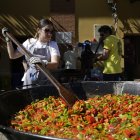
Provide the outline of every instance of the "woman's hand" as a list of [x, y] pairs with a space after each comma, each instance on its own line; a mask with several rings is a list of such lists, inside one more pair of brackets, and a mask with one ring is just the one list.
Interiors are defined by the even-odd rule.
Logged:
[[41, 58], [34, 56], [29, 59], [29, 63], [34, 64], [36, 64], [41, 63], [45, 68], [46, 66], [48, 63], [48, 61], [46, 60], [41, 60]]
[[11, 41], [10, 40], [8, 36], [7, 37], [6, 32], [10, 32], [9, 31], [7, 27], [4, 27], [2, 30], [2, 34], [6, 41], [7, 42]]
[[32, 56], [29, 60], [29, 63], [33, 64], [42, 63], [42, 60], [38, 57], [33, 56], [33, 58]]

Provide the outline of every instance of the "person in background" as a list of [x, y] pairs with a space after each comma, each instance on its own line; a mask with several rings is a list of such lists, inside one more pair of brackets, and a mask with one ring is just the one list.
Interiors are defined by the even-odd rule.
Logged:
[[61, 79], [64, 79], [60, 81], [63, 82], [72, 82], [76, 80], [76, 75], [77, 65], [78, 55], [77, 48], [72, 46], [72, 44], [67, 44], [67, 51], [64, 52], [63, 59], [63, 63], [62, 68], [64, 68], [63, 75], [62, 73]]
[[75, 48], [72, 48], [74, 47], [70, 44], [68, 44], [67, 49], [67, 50], [64, 54], [63, 59], [65, 67], [65, 69], [76, 69], [77, 59], [78, 58]]
[[100, 40], [103, 40], [103, 53], [99, 56], [97, 57], [97, 61], [104, 61], [103, 78], [104, 81], [117, 81], [121, 80], [122, 74], [121, 62], [122, 52], [122, 45], [120, 39], [116, 37], [116, 36], [112, 34], [112, 30], [109, 26], [105, 25], [104, 25], [100, 27], [98, 31], [100, 34]]
[[133, 81], [134, 79], [134, 75], [135, 61], [136, 63], [135, 56], [135, 47], [134, 43], [131, 38], [130, 38], [127, 36], [126, 36], [122, 39], [124, 39], [124, 57], [123, 55], [124, 61], [124, 71], [125, 77], [127, 81]]
[[[57, 69], [57, 68], [59, 64], [60, 54], [58, 46], [56, 42], [54, 41], [52, 41], [52, 37], [54, 29], [53, 24], [49, 19], [41, 19], [38, 24], [37, 30], [36, 33], [36, 37], [34, 38], [27, 39], [24, 43], [23, 41], [23, 45], [27, 51], [28, 51], [34, 56], [29, 59], [29, 61], [26, 57], [26, 60], [28, 64], [29, 67], [28, 68], [24, 74], [23, 79], [22, 77], [23, 83], [26, 89], [26, 84], [27, 85], [40, 84], [44, 84], [48, 83], [48, 81], [45, 75], [40, 71], [36, 68], [35, 64], [40, 63], [42, 63], [47, 69], [52, 70]], [[4, 27], [2, 30], [2, 33], [7, 43], [7, 48], [10, 59], [16, 59], [24, 55], [21, 51], [20, 48], [16, 48], [18, 49], [14, 50], [12, 43], [8, 37], [6, 36], [6, 32], [8, 32], [8, 29]], [[27, 86], [27, 87], [31, 87], [32, 86]]]
[[88, 40], [86, 40], [83, 45], [84, 47], [83, 51], [81, 53], [81, 69], [84, 76], [84, 80], [90, 80], [91, 78], [91, 69], [93, 69], [94, 58], [95, 56], [91, 49], [91, 42]]

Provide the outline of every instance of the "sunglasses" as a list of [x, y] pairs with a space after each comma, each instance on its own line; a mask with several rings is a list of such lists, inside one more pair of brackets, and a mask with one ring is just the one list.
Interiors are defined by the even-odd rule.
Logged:
[[46, 33], [51, 33], [52, 35], [53, 31], [54, 30], [49, 29], [41, 29]]

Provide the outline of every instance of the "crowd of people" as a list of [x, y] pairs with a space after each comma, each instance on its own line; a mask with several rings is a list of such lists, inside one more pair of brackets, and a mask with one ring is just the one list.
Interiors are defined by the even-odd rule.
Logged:
[[[110, 81], [121, 81], [123, 76], [122, 75], [121, 59], [122, 57], [122, 44], [119, 38], [115, 35], [114, 35], [112, 30], [110, 26], [104, 25], [105, 26], [101, 26], [98, 31], [100, 34], [99, 44], [101, 44], [103, 49], [102, 54], [100, 55], [96, 55], [96, 53], [97, 49], [94, 53], [91, 49], [92, 44], [89, 40], [83, 41], [85, 42], [81, 44], [82, 50], [80, 58], [81, 64], [81, 69], [83, 76], [84, 76], [82, 80], [93, 80], [92, 74], [94, 67], [94, 63], [95, 63], [99, 61], [103, 61], [103, 66], [104, 68], [102, 72], [103, 78], [99, 80]], [[101, 78], [101, 73], [98, 72], [98, 73]], [[76, 61], [76, 57], [72, 57], [75, 59]]]
[[[73, 46], [72, 44], [68, 44], [67, 47], [67, 51], [64, 52], [62, 60], [63, 60], [63, 68], [66, 69], [77, 69], [77, 61], [78, 59], [81, 63], [80, 70], [81, 68], [81, 73], [84, 77], [80, 80], [93, 80], [92, 77], [92, 73], [94, 68], [94, 64], [98, 62], [99, 61], [103, 61], [103, 71], [99, 74], [104, 76], [99, 80], [108, 81], [118, 81], [123, 80], [122, 77], [122, 69], [121, 65], [122, 51], [122, 45], [120, 40], [117, 36], [113, 34], [111, 27], [107, 26], [108, 25], [104, 25], [100, 27], [98, 31], [100, 35], [99, 42], [102, 46], [103, 50], [101, 55], [96, 55], [97, 52], [93, 52], [91, 48], [92, 44], [91, 41], [87, 40], [82, 43], [81, 46], [77, 45], [78, 46]], [[34, 84], [45, 84], [49, 82], [46, 77], [40, 70], [36, 68], [36, 64], [41, 63], [46, 69], [51, 70], [57, 70], [60, 63], [60, 51], [58, 45], [56, 41], [52, 40], [52, 37], [54, 32], [54, 28], [53, 24], [50, 20], [46, 19], [41, 19], [38, 24], [35, 37], [27, 39], [23, 44], [22, 44], [24, 48], [32, 54], [32, 56], [29, 60], [25, 55], [25, 60], [23, 61], [23, 65], [25, 69], [25, 73], [22, 79], [24, 87], [31, 85], [30, 86]], [[16, 59], [20, 57], [24, 56], [20, 48], [14, 49], [12, 43], [12, 42], [8, 37], [6, 33], [6, 32], [10, 32], [9, 31], [5, 26], [2, 30], [2, 33], [5, 38], [7, 45], [7, 49], [9, 56], [10, 59]], [[82, 49], [80, 56], [77, 51], [80, 46]]]

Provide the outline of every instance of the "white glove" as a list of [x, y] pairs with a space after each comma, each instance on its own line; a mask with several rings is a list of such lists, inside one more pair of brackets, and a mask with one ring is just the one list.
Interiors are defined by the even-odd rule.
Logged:
[[2, 30], [2, 34], [5, 38], [6, 42], [9, 42], [11, 40], [6, 36], [6, 32], [10, 32], [8, 30], [8, 28], [4, 27]]
[[33, 57], [35, 56], [31, 57], [29, 60], [29, 63], [33, 64], [42, 63], [42, 60], [38, 57]]
[[42, 60], [38, 57], [33, 56], [33, 58], [32, 56], [29, 60], [29, 63], [33, 64], [42, 63], [44, 67], [48, 64], [48, 61], [46, 60]]

